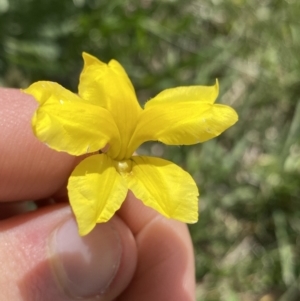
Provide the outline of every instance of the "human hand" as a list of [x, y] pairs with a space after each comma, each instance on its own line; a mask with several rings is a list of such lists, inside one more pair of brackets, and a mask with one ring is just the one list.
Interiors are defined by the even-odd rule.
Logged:
[[[186, 225], [163, 217], [150, 208], [146, 207], [130, 193], [121, 208], [111, 220], [104, 224], [98, 224], [90, 234], [84, 237], [78, 235], [76, 223], [67, 202], [66, 185], [68, 177], [78, 162], [78, 158], [51, 150], [35, 138], [30, 127], [30, 121], [37, 104], [32, 97], [13, 89], [0, 89], [0, 251], [0, 300], [31, 300], [53, 301], [76, 300], [80, 297], [84, 297], [88, 300], [145, 301], [189, 301], [195, 299], [194, 261], [191, 241]], [[29, 213], [27, 199], [37, 201], [38, 209]]]

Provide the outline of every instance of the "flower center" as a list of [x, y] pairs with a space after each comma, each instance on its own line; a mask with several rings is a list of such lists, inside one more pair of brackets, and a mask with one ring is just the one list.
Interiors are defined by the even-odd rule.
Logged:
[[117, 161], [116, 164], [116, 168], [119, 173], [123, 174], [130, 173], [132, 169], [132, 161], [130, 160], [127, 160], [123, 161]]

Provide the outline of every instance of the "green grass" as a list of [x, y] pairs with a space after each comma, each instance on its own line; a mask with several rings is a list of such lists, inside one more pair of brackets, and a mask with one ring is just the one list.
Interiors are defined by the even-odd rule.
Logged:
[[231, 105], [238, 111], [240, 119], [237, 125], [219, 137], [204, 144], [190, 147], [168, 147], [155, 143], [144, 147], [142, 151], [170, 159], [184, 167], [193, 175], [201, 191], [200, 206], [200, 221], [190, 227], [195, 249], [198, 299], [208, 301], [253, 301], [295, 301], [300, 299], [300, 198], [300, 83], [300, 4], [296, 1], [221, 0], [207, 1], [176, 0], [170, 1], [113, 1], [87, 0], [65, 1], [56, 0], [8, 1], [0, 0], [0, 85], [20, 87], [41, 79], [57, 81], [75, 91], [82, 64], [80, 56], [82, 51], [87, 51], [104, 60], [116, 58], [124, 65], [132, 80], [142, 103], [164, 88], [181, 85], [212, 84], [219, 79], [221, 89], [218, 102]]

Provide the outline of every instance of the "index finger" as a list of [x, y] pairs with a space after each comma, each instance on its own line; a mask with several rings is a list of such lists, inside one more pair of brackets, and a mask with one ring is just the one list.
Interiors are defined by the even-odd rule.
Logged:
[[52, 150], [37, 139], [34, 135], [31, 128], [31, 119], [35, 110], [37, 107], [37, 103], [32, 96], [27, 95], [16, 89], [12, 89], [0, 88], [0, 201], [32, 200], [49, 197], [65, 184], [75, 164], [75, 157], [68, 154]]

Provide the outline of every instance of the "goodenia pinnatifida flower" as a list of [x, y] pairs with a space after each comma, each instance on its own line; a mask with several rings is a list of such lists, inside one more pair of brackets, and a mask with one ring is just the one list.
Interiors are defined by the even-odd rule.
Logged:
[[[188, 223], [195, 223], [198, 218], [198, 189], [192, 177], [180, 167], [164, 159], [147, 156], [133, 156], [134, 151], [145, 141], [159, 141], [168, 145], [190, 145], [206, 141], [219, 135], [238, 120], [236, 112], [229, 106], [214, 103], [219, 91], [218, 82], [213, 86], [189, 86], [166, 89], [147, 102], [143, 109], [138, 103], [133, 86], [124, 69], [115, 59], [106, 64], [88, 54], [83, 52], [84, 66], [80, 79], [78, 95], [73, 93], [54, 82], [42, 81], [34, 83], [23, 91], [35, 97], [40, 104], [32, 119], [33, 131], [37, 138], [53, 149], [77, 156], [89, 153], [95, 153], [81, 161], [71, 174], [67, 186], [70, 203], [77, 220], [80, 235], [86, 235], [99, 223], [108, 221], [120, 207], [125, 199], [128, 189], [147, 206], [156, 210], [164, 216]], [[107, 153], [100, 153], [99, 150], [109, 146]]]

